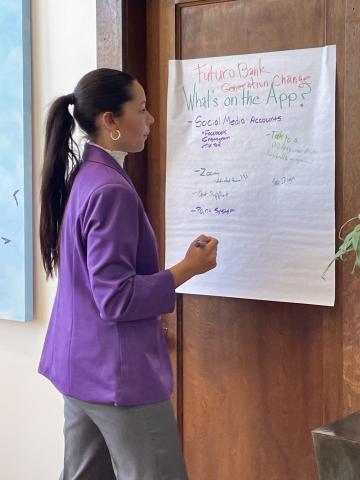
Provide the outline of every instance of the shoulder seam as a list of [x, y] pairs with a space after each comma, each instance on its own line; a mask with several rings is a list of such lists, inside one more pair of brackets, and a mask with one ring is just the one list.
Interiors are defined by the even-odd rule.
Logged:
[[92, 190], [89, 194], [80, 211], [78, 217], [80, 221], [82, 238], [84, 239], [83, 234], [83, 224], [85, 212], [88, 205], [93, 195], [100, 190], [105, 188], [111, 186], [117, 187], [124, 190], [125, 186], [125, 191], [131, 194], [136, 201], [136, 208], [139, 209], [141, 202], [139, 201], [140, 199], [135, 189], [131, 185], [126, 183], [125, 185], [121, 183], [105, 183], [99, 186]]

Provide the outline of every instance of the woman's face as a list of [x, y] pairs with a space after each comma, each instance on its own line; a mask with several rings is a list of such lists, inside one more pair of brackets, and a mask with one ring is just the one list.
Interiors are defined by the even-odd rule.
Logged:
[[154, 119], [150, 113], [146, 110], [146, 99], [144, 90], [140, 84], [135, 80], [132, 85], [133, 99], [127, 102], [123, 105], [122, 114], [120, 117], [114, 117], [114, 121], [121, 134], [120, 139], [116, 141], [116, 150], [121, 150], [127, 152], [138, 152], [143, 150], [145, 142], [150, 132], [150, 126], [154, 123]]

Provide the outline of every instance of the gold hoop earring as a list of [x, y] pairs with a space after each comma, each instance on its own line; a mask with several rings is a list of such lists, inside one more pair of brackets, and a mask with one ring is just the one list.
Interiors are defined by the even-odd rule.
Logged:
[[121, 136], [121, 132], [119, 130], [115, 130], [116, 133], [117, 131], [117, 135], [115, 139], [115, 137], [113, 137], [113, 132], [110, 133], [110, 136], [113, 141], [115, 141], [119, 140]]

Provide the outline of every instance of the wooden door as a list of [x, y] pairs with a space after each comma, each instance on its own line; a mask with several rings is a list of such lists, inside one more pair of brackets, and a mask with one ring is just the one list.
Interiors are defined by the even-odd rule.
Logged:
[[[336, 307], [332, 308], [304, 305], [184, 295], [178, 298], [177, 312], [165, 318], [176, 377], [176, 394], [174, 400], [191, 480], [312, 480], [317, 478], [310, 432], [312, 428], [360, 408], [360, 340], [357, 334], [360, 313], [359, 286], [349, 276], [350, 265], [337, 266]], [[360, 163], [357, 157], [360, 147], [360, 97], [357, 93], [360, 63], [357, 59], [360, 36], [359, 22], [360, 6], [357, 0], [225, 0], [210, 1], [135, 0], [138, 10], [124, 27], [136, 37], [136, 25], [146, 14], [146, 79], [149, 108], [156, 119], [149, 142], [147, 156], [147, 186], [143, 189], [148, 212], [159, 241], [161, 262], [164, 260], [164, 207], [166, 160], [166, 101], [168, 60], [314, 47], [336, 43], [338, 68], [337, 78], [336, 189], [337, 225], [360, 211]], [[98, 4], [119, 6], [118, 0], [98, 0]], [[134, 0], [123, 1], [125, 11], [134, 10]], [[137, 58], [145, 53], [139, 47], [133, 54]], [[109, 16], [104, 28], [115, 21]]]
[[[336, 376], [341, 367], [338, 361], [339, 349], [336, 344], [336, 331], [339, 326], [334, 319], [340, 316], [338, 305], [335, 309], [302, 305], [185, 295], [179, 298], [177, 317], [167, 319], [171, 331], [177, 332], [177, 350], [179, 422], [182, 430], [185, 455], [191, 480], [308, 480], [316, 478], [314, 458], [310, 430], [324, 421], [326, 408], [330, 417], [339, 413], [339, 392], [337, 384], [332, 392], [327, 379], [328, 374]], [[148, 1], [148, 92], [150, 107], [157, 118], [157, 129], [149, 145], [149, 213], [157, 231], [164, 255], [164, 186], [166, 155], [166, 111], [167, 59], [172, 58], [182, 59], [323, 46], [337, 40], [327, 38], [333, 25], [334, 5], [323, 0], [240, 0], [236, 1]], [[327, 358], [324, 365], [324, 351], [329, 348], [333, 349], [334, 358]]]

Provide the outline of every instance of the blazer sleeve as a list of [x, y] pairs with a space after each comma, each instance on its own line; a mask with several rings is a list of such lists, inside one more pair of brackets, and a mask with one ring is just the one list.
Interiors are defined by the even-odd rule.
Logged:
[[141, 206], [138, 196], [132, 190], [120, 184], [101, 186], [91, 194], [82, 217], [82, 230], [87, 252], [87, 265], [91, 290], [102, 319], [112, 321], [128, 321], [144, 319], [173, 311], [175, 306], [175, 285], [172, 273], [168, 269], [149, 275], [138, 275], [136, 271], [136, 254], [138, 245], [139, 227], [139, 210]]

